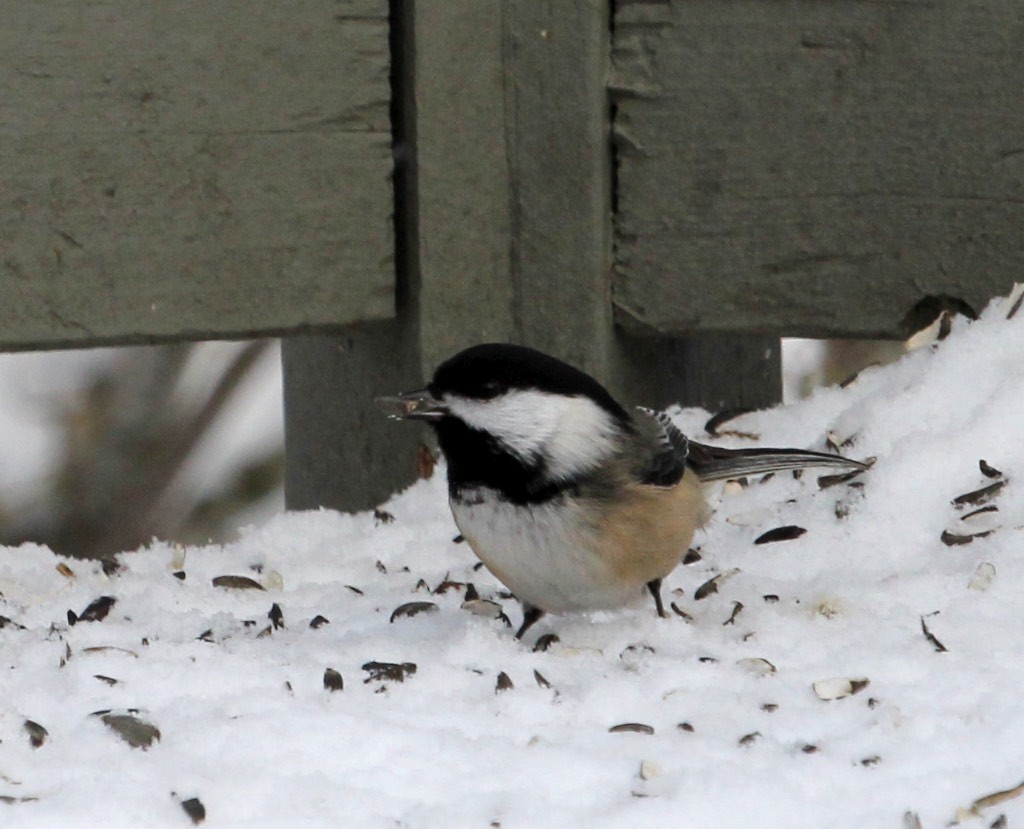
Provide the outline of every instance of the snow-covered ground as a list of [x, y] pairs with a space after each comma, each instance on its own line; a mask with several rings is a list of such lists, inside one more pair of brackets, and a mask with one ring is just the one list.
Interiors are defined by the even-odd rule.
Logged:
[[[1024, 312], [1006, 322], [1006, 308], [994, 304], [979, 323], [958, 323], [948, 340], [863, 375], [847, 389], [822, 389], [805, 402], [733, 420], [722, 429], [756, 434], [759, 444], [824, 448], [827, 435], [855, 457], [878, 457], [874, 469], [857, 479], [823, 488], [814, 474], [715, 489], [716, 514], [696, 540], [701, 556], [666, 579], [666, 594], [679, 612], [660, 620], [649, 607], [541, 620], [524, 645], [478, 601], [463, 607], [467, 582], [518, 623], [518, 609], [455, 536], [440, 472], [384, 504], [387, 515], [319, 513], [280, 515], [226, 546], [178, 548], [162, 542], [120, 556], [121, 570], [107, 575], [99, 565], [59, 559], [43, 547], [0, 548], [0, 688], [0, 820], [4, 826], [191, 826], [190, 812], [214, 827], [815, 827], [942, 827], [959, 818], [967, 826], [1016, 825], [1024, 819], [1024, 800], [1010, 791], [1024, 780], [1024, 662], [1020, 646], [1024, 605]], [[755, 545], [763, 532], [791, 524], [807, 530], [797, 538]], [[707, 413], [676, 412], [681, 427], [700, 439]], [[245, 576], [264, 589], [214, 585], [219, 576]], [[533, 640], [551, 632], [560, 638], [547, 651], [533, 651]], [[437, 606], [419, 613], [394, 612], [411, 601]], [[697, 600], [698, 589], [718, 574], [717, 591]], [[732, 434], [720, 441], [749, 446], [751, 438]], [[990, 486], [958, 507], [954, 499]]]

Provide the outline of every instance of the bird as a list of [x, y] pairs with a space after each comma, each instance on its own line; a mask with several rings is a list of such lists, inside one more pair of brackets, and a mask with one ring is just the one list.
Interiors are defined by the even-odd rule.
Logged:
[[523, 614], [516, 640], [547, 613], [559, 614], [618, 608], [636, 602], [647, 590], [660, 617], [667, 616], [661, 594], [662, 580], [679, 564], [697, 529], [710, 516], [704, 489], [708, 482], [806, 467], [833, 467], [852, 471], [868, 469], [868, 464], [837, 455], [801, 449], [765, 448], [729, 449], [700, 443], [685, 436], [664, 412], [622, 406], [594, 377], [544, 352], [512, 343], [483, 343], [462, 350], [439, 365], [426, 388], [377, 399], [378, 406], [393, 419], [423, 421], [432, 427], [446, 461], [449, 505], [458, 530], [482, 563], [521, 602]]

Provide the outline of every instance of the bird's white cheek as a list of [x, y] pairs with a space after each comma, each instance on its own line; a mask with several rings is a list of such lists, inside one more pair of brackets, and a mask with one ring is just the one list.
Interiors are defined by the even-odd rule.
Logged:
[[455, 397], [445, 400], [451, 412], [472, 427], [488, 433], [512, 454], [531, 466], [541, 459], [551, 479], [567, 479], [594, 468], [614, 451], [619, 428], [609, 413], [588, 398], [552, 394], [536, 391], [514, 391], [488, 401], [471, 400]]
[[567, 479], [595, 468], [614, 452], [619, 429], [609, 414], [589, 401], [573, 397], [574, 405], [565, 407], [545, 446], [549, 474], [555, 478]]

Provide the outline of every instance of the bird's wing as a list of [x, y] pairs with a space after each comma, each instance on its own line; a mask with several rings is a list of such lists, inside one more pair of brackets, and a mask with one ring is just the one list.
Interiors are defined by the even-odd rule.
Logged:
[[638, 424], [641, 434], [641, 439], [652, 450], [645, 454], [643, 462], [637, 472], [637, 479], [644, 484], [664, 487], [673, 486], [680, 481], [687, 467], [687, 460], [691, 443], [687, 437], [676, 427], [665, 413], [639, 407], [639, 412], [646, 417], [638, 418]]

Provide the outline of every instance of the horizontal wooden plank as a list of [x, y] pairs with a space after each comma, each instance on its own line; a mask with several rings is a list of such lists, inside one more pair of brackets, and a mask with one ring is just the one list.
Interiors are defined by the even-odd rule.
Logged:
[[1019, 60], [1024, 9], [1013, 0], [970, 5], [953, 0], [929, 2], [805, 2], [692, 0], [686, 3], [620, 2], [616, 11], [613, 78], [618, 156], [615, 301], [621, 320], [660, 334], [710, 330], [813, 336], [903, 336], [905, 314], [926, 296], [955, 296], [977, 309], [1020, 277], [1024, 249], [1024, 109], [1020, 105], [1024, 63]]
[[388, 24], [386, 2], [216, 3], [149, 4], [120, 1], [73, 4], [39, 1], [14, 8], [0, 31], [0, 52], [7, 82], [0, 84], [0, 236], [0, 347], [12, 348], [78, 345], [191, 337], [232, 337], [339, 326], [353, 321], [394, 316], [394, 296]]
[[69, 3], [58, 0], [38, 0], [6, 6], [0, 34], [0, 53], [5, 68], [0, 115], [0, 130], [27, 133], [136, 131], [191, 132], [330, 130], [388, 130], [388, 82], [387, 3], [383, 0], [348, 2], [332, 0], [291, 0], [285, 3], [268, 0], [187, 0], [171, 3], [97, 0]]

